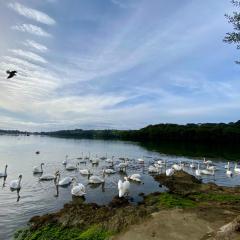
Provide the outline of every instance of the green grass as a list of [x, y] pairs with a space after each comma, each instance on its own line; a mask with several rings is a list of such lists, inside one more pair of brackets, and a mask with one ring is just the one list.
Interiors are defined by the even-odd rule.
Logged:
[[194, 199], [198, 199], [200, 201], [208, 201], [225, 202], [239, 202], [240, 200], [240, 196], [238, 195], [229, 194], [209, 193], [198, 193], [190, 196], [194, 198]]
[[158, 207], [173, 208], [177, 207], [182, 208], [192, 208], [197, 206], [196, 202], [190, 199], [179, 196], [175, 194], [163, 193], [159, 194], [161, 195], [156, 196], [152, 196], [152, 195], [147, 197], [146, 202], [151, 204], [152, 205], [157, 205]]
[[14, 236], [16, 240], [107, 240], [111, 235], [110, 233], [101, 228], [97, 226], [93, 226], [84, 231], [80, 229], [76, 228], [63, 228], [58, 226], [52, 225], [47, 225], [33, 232], [26, 229], [18, 231]]

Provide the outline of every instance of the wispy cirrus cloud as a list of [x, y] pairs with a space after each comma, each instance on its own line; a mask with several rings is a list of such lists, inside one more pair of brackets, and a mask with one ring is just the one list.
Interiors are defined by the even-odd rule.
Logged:
[[24, 45], [33, 49], [34, 50], [36, 50], [40, 52], [47, 52], [48, 50], [48, 48], [44, 45], [32, 40], [28, 40], [30, 39], [26, 40], [26, 42], [24, 42]]
[[45, 13], [25, 6], [19, 3], [15, 3], [17, 2], [13, 3], [9, 3], [8, 6], [19, 14], [25, 17], [36, 21], [41, 23], [49, 25], [53, 25], [56, 23], [54, 19], [49, 16]]
[[28, 33], [39, 36], [44, 37], [51, 37], [51, 34], [50, 34], [44, 30], [40, 27], [35, 25], [29, 24], [20, 24], [22, 25], [17, 25], [10, 27], [14, 30], [16, 30], [22, 32]]
[[112, 3], [120, 7], [121, 8], [125, 9], [128, 8], [132, 8], [136, 7], [136, 1], [132, 0], [124, 0], [126, 1], [120, 0], [111, 0]]
[[21, 49], [13, 49], [9, 50], [9, 51], [18, 56], [22, 57], [31, 61], [33, 61], [41, 63], [47, 63], [47, 60], [46, 60], [42, 57], [39, 55], [29, 51], [25, 51]]

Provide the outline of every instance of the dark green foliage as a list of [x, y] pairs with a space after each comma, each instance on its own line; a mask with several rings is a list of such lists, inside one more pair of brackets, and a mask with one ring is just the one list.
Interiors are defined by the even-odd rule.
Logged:
[[231, 143], [240, 144], [240, 121], [239, 121], [235, 123], [227, 123], [229, 124], [221, 123], [217, 124], [213, 123], [180, 125], [176, 124], [166, 124], [150, 125], [146, 127], [139, 130], [84, 130], [80, 129], [72, 130], [65, 130], [53, 132], [45, 132], [40, 134], [58, 137], [80, 138], [101, 139], [116, 139], [147, 142], [159, 142], [163, 141], [180, 142], [186, 142], [219, 143]]
[[[233, 27], [234, 31], [226, 34], [225, 39], [224, 37], [224, 42], [230, 43], [230, 44], [232, 43], [237, 45], [237, 49], [240, 49], [240, 13], [238, 12], [233, 12], [233, 14], [231, 15], [226, 14], [225, 16], [228, 20], [229, 23], [233, 25]], [[235, 0], [231, 0], [232, 4], [237, 7], [240, 7], [240, 1]], [[239, 61], [236, 61], [236, 63], [240, 63]]]

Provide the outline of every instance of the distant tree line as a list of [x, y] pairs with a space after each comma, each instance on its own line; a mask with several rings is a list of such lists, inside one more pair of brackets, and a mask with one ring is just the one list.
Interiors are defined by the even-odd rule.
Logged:
[[32, 134], [66, 138], [97, 139], [128, 140], [132, 141], [145, 142], [151, 142], [155, 143], [164, 141], [171, 142], [208, 143], [219, 143], [240, 144], [240, 120], [236, 122], [224, 123], [215, 123], [193, 124], [180, 125], [176, 124], [164, 124], [150, 125], [141, 129], [137, 130], [84, 130], [80, 129], [70, 130], [64, 130], [48, 132], [30, 132], [14, 130], [0, 130], [0, 135], [6, 134], [17, 135], [28, 135]]
[[184, 142], [219, 143], [229, 143], [240, 144], [240, 121], [238, 121], [234, 123], [232, 122], [227, 124], [225, 123], [216, 123], [194, 124], [179, 125], [177, 124], [164, 124], [150, 125], [144, 128], [137, 130], [84, 130], [80, 129], [70, 130], [64, 130], [52, 132], [43, 132], [40, 134], [51, 136], [69, 138], [77, 138], [100, 139], [112, 139], [127, 140], [145, 142], [145, 141], [154, 142], [168, 141], [177, 142]]

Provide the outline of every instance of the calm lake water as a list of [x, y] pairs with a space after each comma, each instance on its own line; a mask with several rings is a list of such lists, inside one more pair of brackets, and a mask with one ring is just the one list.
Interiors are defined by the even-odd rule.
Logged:
[[[173, 154], [166, 154], [156, 149], [142, 146], [136, 143], [119, 141], [89, 140], [80, 140], [56, 138], [36, 136], [0, 136], [0, 172], [4, 171], [5, 164], [8, 164], [8, 175], [5, 183], [3, 186], [4, 181], [0, 178], [0, 240], [12, 239], [13, 233], [18, 229], [25, 226], [29, 219], [33, 216], [56, 211], [64, 206], [64, 204], [72, 200], [71, 192], [71, 186], [64, 188], [59, 188], [58, 195], [56, 187], [53, 182], [39, 182], [38, 177], [33, 175], [32, 170], [33, 166], [37, 166], [44, 162], [44, 172], [53, 174], [56, 170], [60, 171], [62, 177], [69, 176], [76, 176], [80, 182], [86, 185], [86, 202], [94, 202], [100, 204], [107, 204], [114, 196], [118, 194], [117, 183], [119, 179], [123, 179], [124, 175], [116, 174], [110, 176], [106, 176], [104, 189], [100, 186], [95, 187], [87, 185], [88, 181], [87, 177], [81, 176], [79, 171], [66, 171], [62, 163], [67, 154], [73, 163], [78, 161], [73, 158], [82, 157], [82, 151], [86, 156], [90, 152], [92, 156], [98, 155], [100, 157], [108, 154], [108, 158], [114, 155], [117, 162], [120, 162], [119, 157], [127, 157], [131, 159], [144, 158], [146, 163], [142, 165], [133, 160], [130, 161], [130, 165], [127, 171], [128, 176], [132, 173], [141, 173], [144, 184], [131, 183], [130, 195], [135, 203], [140, 201], [139, 193], [144, 193], [146, 194], [157, 191], [166, 191], [165, 187], [160, 188], [159, 185], [147, 171], [154, 158], [166, 159], [170, 166], [172, 162], [185, 161], [189, 162], [193, 160], [200, 163], [203, 159], [199, 157], [176, 156]], [[203, 177], [203, 182], [214, 181], [219, 185], [232, 186], [239, 185], [240, 181], [240, 175], [235, 175], [231, 178], [226, 176], [224, 166], [227, 160], [221, 157], [211, 159], [220, 170], [216, 172], [215, 176]], [[14, 179], [18, 178], [19, 174], [23, 174], [22, 187], [19, 200], [16, 192], [11, 192], [9, 188], [9, 182]], [[99, 175], [103, 167], [107, 165], [104, 160], [97, 166], [93, 166], [89, 163], [85, 164], [80, 164], [79, 168], [91, 168], [95, 174]], [[190, 169], [186, 168], [186, 170], [193, 174]], [[35, 154], [36, 151], [40, 151], [39, 155]], [[231, 163], [232, 168], [234, 163]]]

